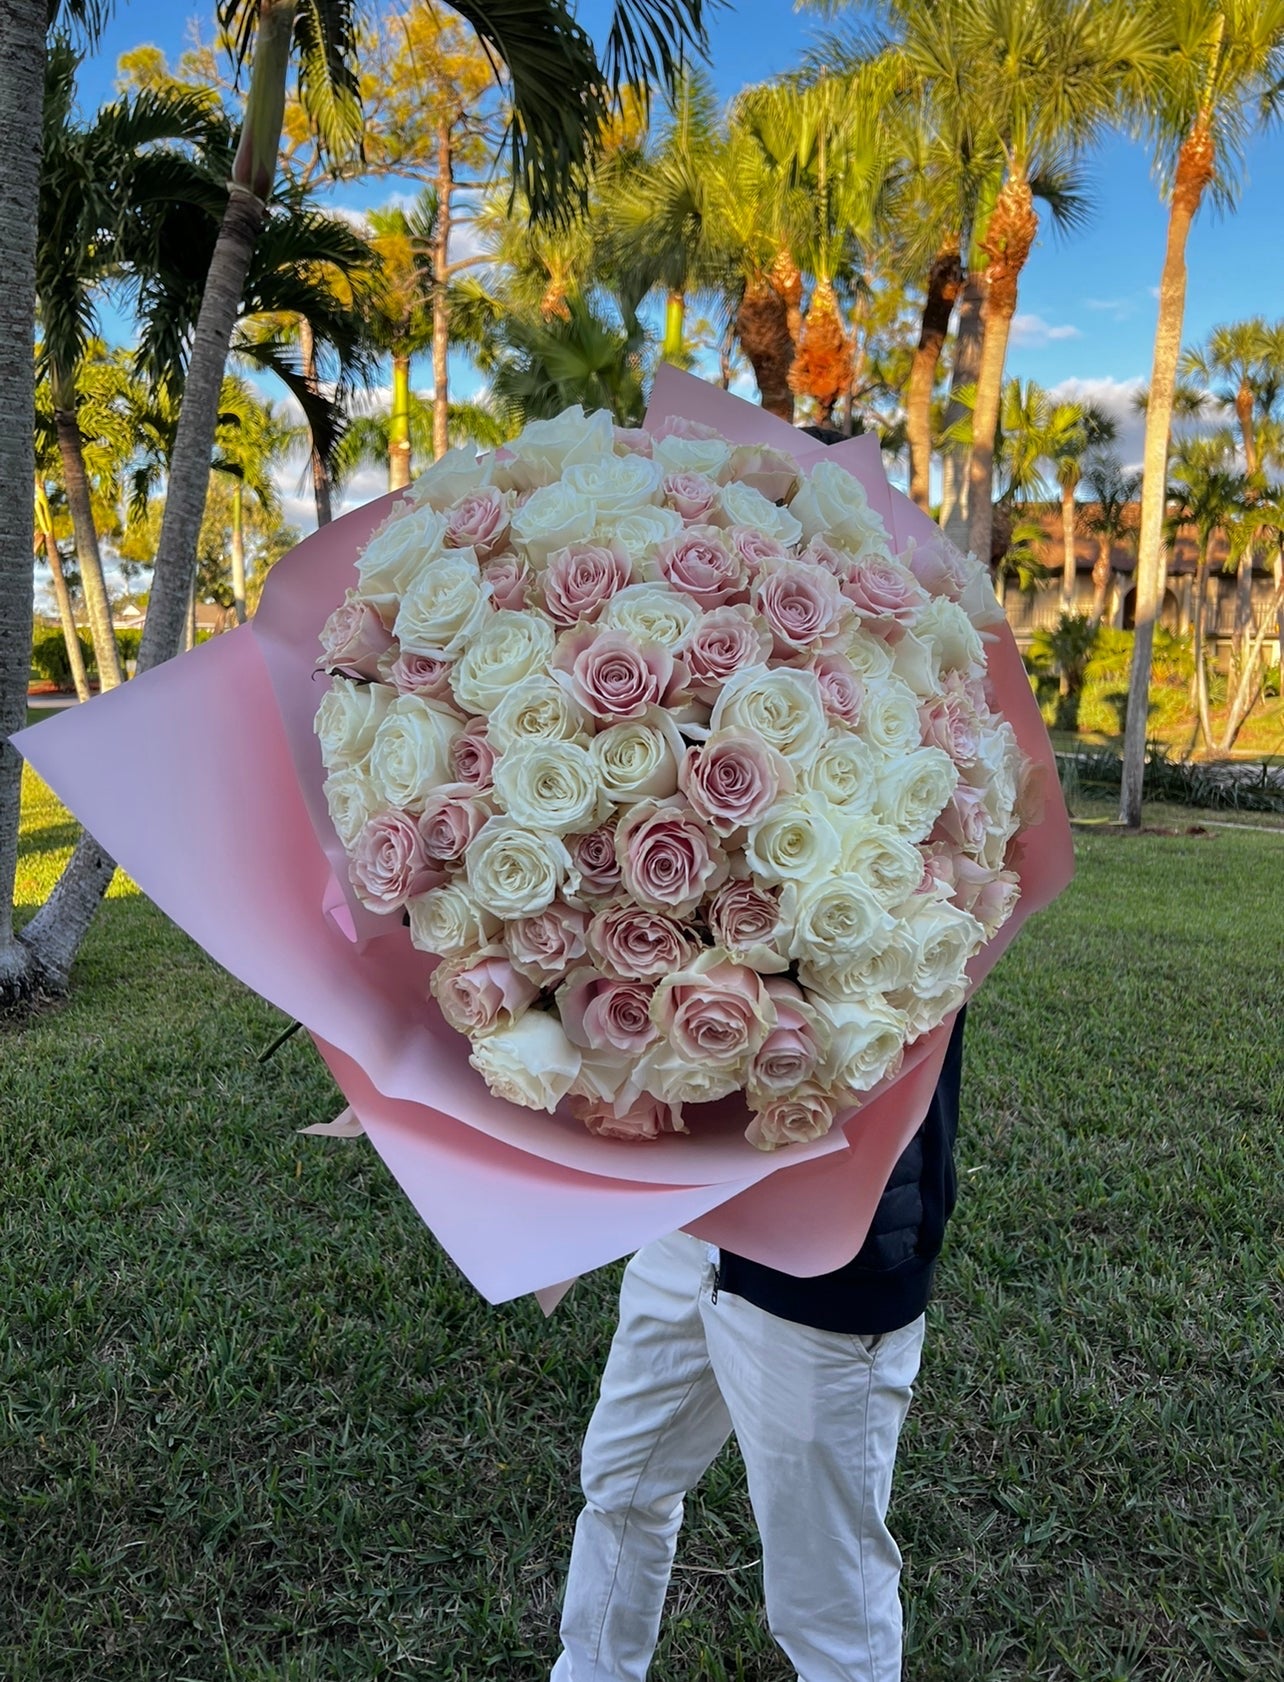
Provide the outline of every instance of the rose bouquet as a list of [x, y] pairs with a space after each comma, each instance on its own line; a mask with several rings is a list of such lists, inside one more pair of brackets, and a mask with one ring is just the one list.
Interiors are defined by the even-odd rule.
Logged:
[[[428, 472], [407, 498], [387, 497], [336, 519], [274, 565], [251, 623], [15, 738], [21, 751], [146, 894], [227, 969], [307, 1028], [373, 1146], [446, 1250], [491, 1302], [557, 1285], [677, 1228], [796, 1275], [830, 1271], [856, 1254], [893, 1165], [926, 1112], [948, 1041], [948, 1012], [982, 981], [1028, 915], [1053, 899], [1071, 875], [1069, 830], [1054, 773], [1040, 814], [1024, 796], [1026, 758], [1051, 774], [1052, 753], [1015, 644], [980, 574], [947, 549], [929, 518], [888, 485], [873, 438], [827, 449], [757, 408], [665, 366], [657, 372], [651, 413], [710, 425], [648, 425], [653, 440], [565, 417], [482, 463], [455, 454]], [[482, 851], [480, 903], [475, 840], [489, 823], [543, 836], [554, 891], [541, 911], [528, 897], [537, 875]], [[574, 794], [584, 759], [555, 755], [551, 781], [528, 757], [561, 742], [585, 751], [593, 775], [582, 815], [562, 829], [519, 814]], [[592, 710], [628, 689], [590, 653], [608, 633], [622, 633], [641, 711], [634, 719]], [[923, 786], [894, 787], [894, 765], [929, 748], [944, 754]], [[659, 496], [609, 508], [607, 482], [645, 487], [660, 467]], [[797, 830], [749, 814], [775, 778], [771, 803], [800, 817]], [[637, 1150], [586, 1129], [571, 1103], [603, 1130], [657, 1136]], [[683, 1093], [727, 1082], [741, 1083], [697, 1113]], [[625, 864], [661, 908], [653, 911], [624, 891]], [[709, 747], [719, 733], [754, 739], [742, 754]], [[472, 1039], [487, 1058], [497, 1097], [469, 1061]], [[868, 1033], [826, 1000], [868, 1007]], [[656, 1072], [630, 1103], [626, 1085], [643, 1065]], [[745, 1124], [761, 1142], [795, 1136], [788, 1150], [755, 1150]], [[432, 998], [436, 990], [471, 1038], [456, 1033]], [[482, 632], [448, 647], [473, 613]], [[845, 876], [851, 899], [820, 892]], [[508, 699], [534, 679], [535, 701]]]
[[552, 1110], [564, 1098], [592, 1133], [626, 1139], [687, 1131], [683, 1108], [744, 1093], [750, 1142], [764, 1148], [817, 1138], [899, 1068], [906, 1047], [952, 1014], [966, 995], [968, 961], [1011, 915], [1020, 887], [1005, 859], [1020, 827], [1027, 764], [1012, 727], [987, 702], [984, 630], [1000, 616], [984, 572], [941, 539], [897, 553], [859, 478], [827, 459], [804, 478], [792, 456], [670, 416], [651, 432], [614, 429], [607, 414], [570, 410], [490, 456], [457, 449], [426, 471], [358, 556], [358, 582], [323, 627], [321, 666], [334, 675], [314, 721], [327, 771], [325, 794], [357, 898], [370, 911], [404, 918], [410, 943], [437, 958], [431, 993], [493, 1093], [517, 1104]]

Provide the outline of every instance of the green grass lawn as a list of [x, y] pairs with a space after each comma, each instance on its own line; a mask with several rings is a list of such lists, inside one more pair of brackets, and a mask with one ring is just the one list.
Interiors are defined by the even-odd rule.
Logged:
[[[0, 1667], [7, 1682], [356, 1682], [357, 1678], [537, 1681], [553, 1656], [560, 1580], [576, 1508], [576, 1454], [611, 1329], [615, 1269], [582, 1282], [550, 1322], [529, 1301], [492, 1311], [461, 1282], [366, 1144], [298, 1138], [295, 1128], [335, 1112], [336, 1094], [311, 1049], [296, 1038], [266, 1067], [254, 1062], [280, 1018], [224, 975], [125, 883], [98, 919], [66, 1004], [0, 1031]], [[912, 1682], [1193, 1682], [1284, 1677], [1284, 1447], [1281, 1237], [1284, 1226], [1284, 1059], [1279, 1015], [1284, 833], [1269, 828], [1196, 832], [1168, 807], [1150, 815], [1173, 833], [1132, 836], [1080, 829], [1077, 882], [1024, 936], [979, 997], [970, 1021], [960, 1158], [961, 1190], [898, 1474], [893, 1524], [904, 1549]], [[760, 1613], [757, 1550], [737, 1458], [724, 1454], [690, 1506], [655, 1682], [788, 1682]], [[32, 778], [21, 896], [34, 905], [72, 836], [64, 814]]]

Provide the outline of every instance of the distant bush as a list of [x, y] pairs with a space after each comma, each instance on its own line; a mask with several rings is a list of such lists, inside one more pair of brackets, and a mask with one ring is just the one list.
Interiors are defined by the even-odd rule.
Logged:
[[[1130, 670], [1135, 637], [1133, 632], [1102, 626], [1085, 667], [1078, 709], [1078, 730], [1117, 736], [1123, 732]], [[1193, 659], [1189, 641], [1160, 628], [1155, 633], [1150, 696], [1149, 729], [1167, 731], [1180, 724], [1190, 713], [1189, 691], [1193, 672]]]
[[[58, 627], [37, 627], [33, 637], [31, 660], [32, 675], [36, 679], [55, 684], [61, 690], [69, 690], [74, 687], [71, 669], [63, 632]], [[87, 631], [80, 631], [78, 638], [87, 671], [94, 670], [92, 642]]]

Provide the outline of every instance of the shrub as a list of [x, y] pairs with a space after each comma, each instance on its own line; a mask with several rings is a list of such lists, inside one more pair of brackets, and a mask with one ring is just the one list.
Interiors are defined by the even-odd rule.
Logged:
[[[56, 685], [61, 690], [70, 690], [74, 685], [63, 631], [57, 627], [37, 627], [33, 635], [31, 662], [33, 676]], [[87, 671], [94, 672], [92, 644], [88, 632], [80, 631], [78, 637]]]

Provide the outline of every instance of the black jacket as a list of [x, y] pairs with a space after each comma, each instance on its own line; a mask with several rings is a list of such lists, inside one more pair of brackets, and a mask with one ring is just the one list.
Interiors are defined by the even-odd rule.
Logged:
[[829, 1331], [873, 1335], [907, 1326], [923, 1312], [931, 1293], [934, 1269], [957, 1192], [953, 1154], [958, 1122], [964, 1014], [961, 1009], [955, 1023], [940, 1076], [926, 1118], [895, 1165], [863, 1246], [853, 1261], [831, 1273], [800, 1279], [723, 1250], [718, 1273], [718, 1290], [730, 1292], [781, 1318]]

